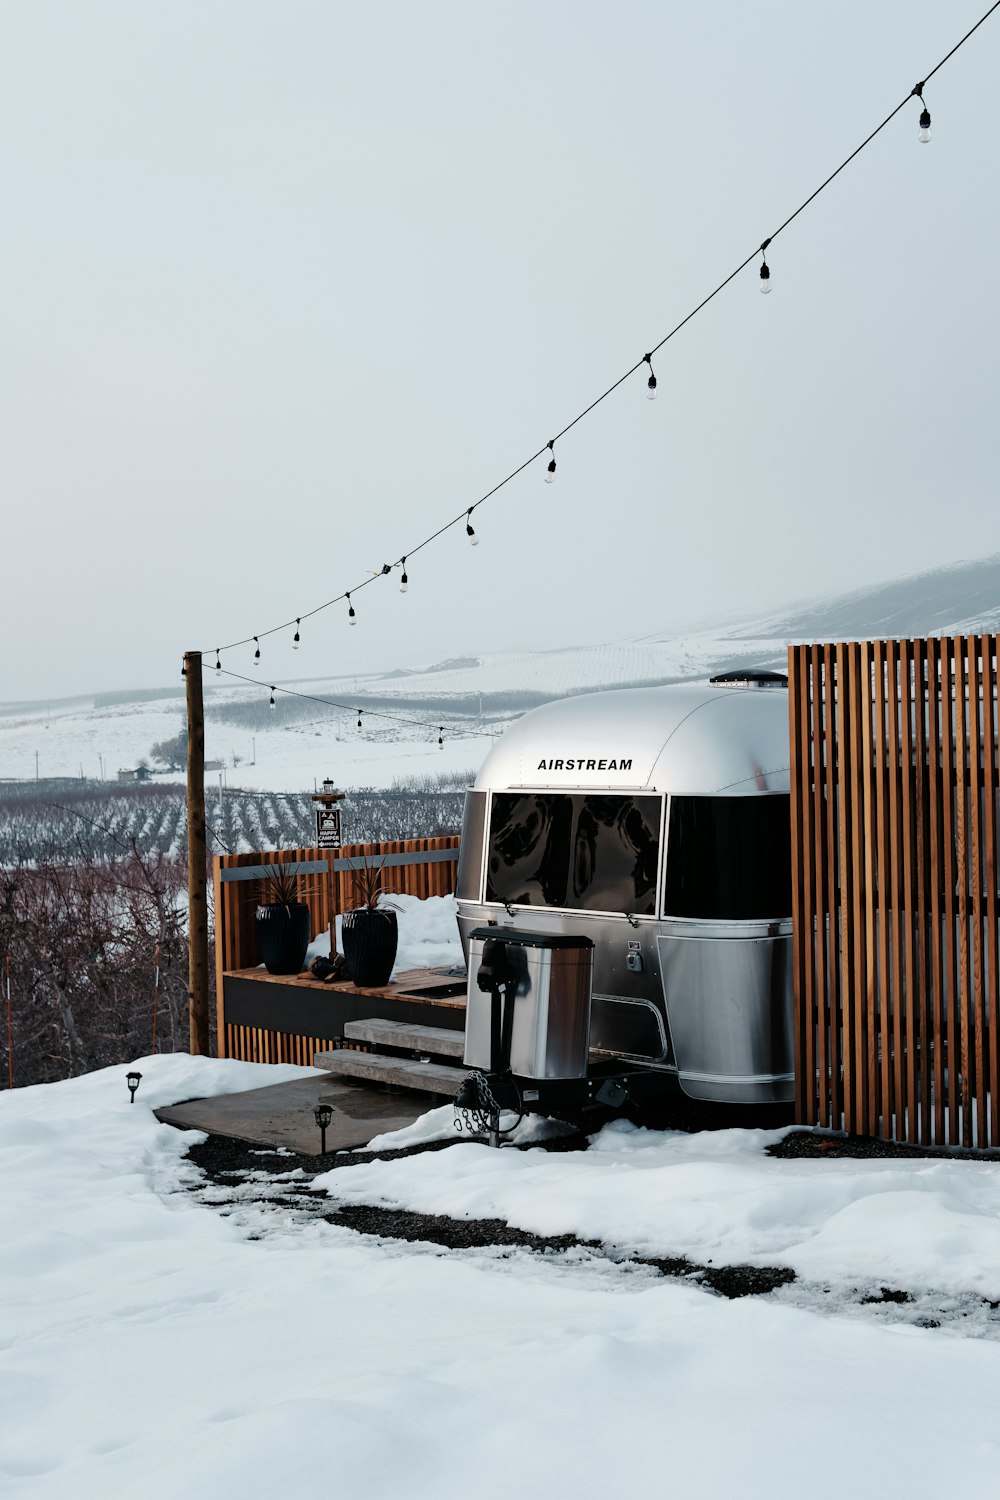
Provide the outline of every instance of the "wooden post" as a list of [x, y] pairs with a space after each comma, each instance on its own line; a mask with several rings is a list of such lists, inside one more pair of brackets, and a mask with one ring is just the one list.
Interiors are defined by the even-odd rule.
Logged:
[[328, 854], [328, 873], [330, 956], [331, 962], [337, 955], [336, 928], [336, 917], [339, 911], [339, 883], [335, 867], [337, 855], [340, 851], [342, 839], [339, 804], [345, 799], [346, 794], [337, 790], [328, 778], [323, 781], [323, 791], [313, 794], [312, 799], [317, 805], [317, 847]]
[[194, 1055], [207, 1055], [209, 1050], [207, 861], [204, 773], [205, 748], [201, 653], [188, 651], [185, 656], [187, 716], [188, 722], [187, 753], [187, 822], [189, 913], [189, 998], [190, 1052]]

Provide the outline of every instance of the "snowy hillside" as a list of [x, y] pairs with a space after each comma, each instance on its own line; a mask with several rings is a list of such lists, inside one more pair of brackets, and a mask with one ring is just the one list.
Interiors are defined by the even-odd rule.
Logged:
[[[809, 603], [787, 606], [764, 617], [713, 622], [685, 632], [600, 645], [499, 652], [358, 676], [281, 678], [299, 692], [343, 704], [342, 708], [279, 698], [280, 714], [266, 714], [268, 688], [226, 687], [207, 671], [207, 755], [225, 768], [209, 772], [208, 782], [278, 791], [305, 791], [328, 775], [344, 786], [385, 786], [394, 780], [474, 769], [510, 717], [545, 699], [603, 688], [696, 679], [739, 665], [782, 666], [789, 641], [994, 630], [1000, 623], [1000, 555]], [[135, 767], [156, 742], [175, 736], [183, 720], [183, 697], [179, 687], [139, 701], [76, 699], [60, 704], [0, 706], [0, 778], [28, 778], [39, 775], [113, 780], [119, 767]], [[417, 720], [409, 725], [378, 717], [379, 710]], [[362, 731], [357, 731], [357, 706], [365, 707]], [[250, 663], [233, 661], [233, 668], [250, 671]], [[436, 743], [442, 723], [444, 746]]]

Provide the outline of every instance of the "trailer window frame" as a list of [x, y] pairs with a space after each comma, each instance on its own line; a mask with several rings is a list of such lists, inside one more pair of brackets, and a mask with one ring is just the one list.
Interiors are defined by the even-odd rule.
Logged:
[[[489, 792], [482, 853], [482, 906], [502, 910], [510, 908], [541, 913], [562, 913], [586, 917], [614, 917], [639, 923], [658, 922], [661, 903], [667, 829], [667, 795], [658, 791], [637, 787], [556, 787], [519, 786], [491, 788]], [[538, 796], [583, 799], [595, 797], [627, 798], [634, 802], [655, 803], [657, 850], [654, 882], [651, 893], [652, 909], [646, 913], [627, 912], [620, 908], [609, 909], [586, 906], [555, 905], [505, 900], [490, 896], [490, 862], [491, 836], [495, 799], [500, 796]], [[568, 862], [572, 865], [572, 846], [568, 852]], [[576, 827], [576, 815], [570, 827]]]
[[[462, 822], [462, 835], [460, 839], [456, 872], [455, 893], [456, 900], [481, 904], [483, 899], [486, 858], [486, 846], [492, 793], [488, 790], [469, 787], [465, 793]], [[463, 882], [467, 874], [475, 866], [477, 870], [476, 882], [469, 881], [470, 890], [466, 895], [463, 889]], [[466, 840], [467, 827], [469, 836]]]

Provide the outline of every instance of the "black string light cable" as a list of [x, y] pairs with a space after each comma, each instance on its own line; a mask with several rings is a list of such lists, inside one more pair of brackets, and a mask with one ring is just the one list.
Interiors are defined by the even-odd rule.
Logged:
[[555, 443], [566, 435], [640, 369], [648, 369], [647, 392], [651, 399], [657, 393], [651, 359], [761, 255], [760, 288], [764, 293], [771, 291], [771, 276], [765, 253], [768, 247], [808, 208], [915, 97], [921, 103], [918, 140], [929, 142], [931, 118], [922, 92], [930, 80], [1000, 7], [1000, 0], [996, 0], [923, 78], [793, 212], [643, 356], [594, 399], [547, 442], [478, 499], [413, 546], [394, 563], [384, 565], [356, 586], [283, 623], [216, 648], [216, 672], [220, 670], [217, 653], [255, 643], [255, 663], [260, 660], [260, 640], [295, 626], [297, 635], [302, 622], [346, 599], [350, 625], [358, 623], [351, 596], [400, 565], [405, 570], [407, 560], [464, 520], [469, 540], [476, 546], [479, 540], [470, 524], [473, 512], [488, 501], [547, 453], [548, 459], [544, 475], [546, 482], [553, 482], [556, 474]]
[[[271, 710], [276, 708], [275, 693], [319, 704], [342, 711], [358, 715], [358, 730], [362, 729], [362, 715], [427, 730], [433, 728], [432, 722], [411, 717], [340, 702], [275, 684], [266, 683], [227, 668], [221, 668], [222, 675], [253, 686], [269, 693], [268, 705]], [[443, 745], [443, 737], [446, 727], [452, 739], [484, 738], [483, 732], [469, 733], [465, 726], [458, 728], [448, 725], [438, 725], [438, 745]]]

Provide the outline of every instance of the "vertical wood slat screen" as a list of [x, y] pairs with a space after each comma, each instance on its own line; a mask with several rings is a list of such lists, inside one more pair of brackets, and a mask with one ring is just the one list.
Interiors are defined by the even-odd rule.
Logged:
[[1000, 978], [997, 887], [998, 809], [997, 636], [947, 638], [789, 647], [795, 1019], [796, 1112], [800, 1122], [915, 1143], [975, 1147], [1000, 1146]]
[[[222, 870], [273, 863], [326, 860], [333, 857], [316, 848], [302, 848], [214, 856], [216, 988], [218, 1055], [247, 1060], [297, 1062], [299, 1057], [288, 1052], [298, 1041], [311, 1048], [314, 1040], [227, 1025], [224, 1012], [223, 975], [234, 970], [259, 964], [254, 916], [261, 893], [261, 881], [222, 881]], [[460, 836], [444, 835], [430, 838], [350, 844], [336, 852], [336, 859], [355, 859], [449, 851], [454, 857], [383, 868], [380, 882], [387, 895], [443, 896], [455, 891]], [[331, 880], [336, 881], [337, 909], [341, 913], [357, 903], [351, 870], [310, 872], [296, 877], [299, 898], [309, 906], [311, 937], [315, 938], [329, 927]], [[313, 1054], [302, 1052], [309, 1065]]]
[[219, 1055], [238, 1060], [279, 1064], [286, 1063], [311, 1068], [316, 1052], [334, 1050], [338, 1044], [329, 1040], [309, 1037], [295, 1033], [286, 1033], [227, 1023], [225, 1028], [226, 1034]]

